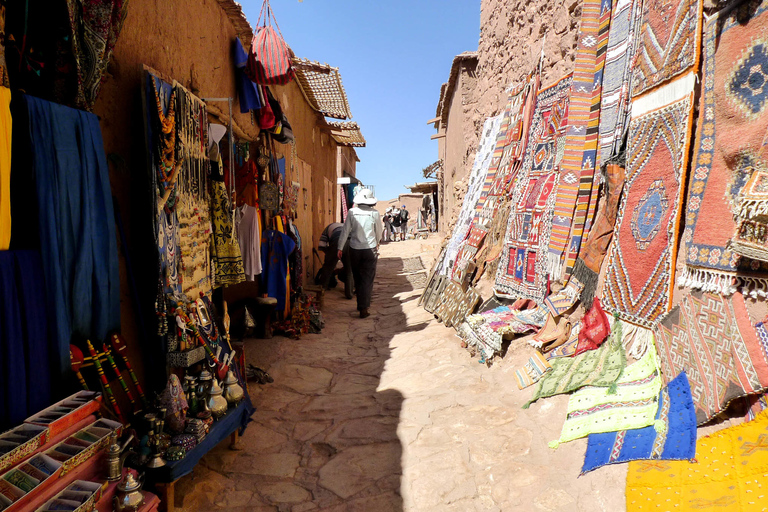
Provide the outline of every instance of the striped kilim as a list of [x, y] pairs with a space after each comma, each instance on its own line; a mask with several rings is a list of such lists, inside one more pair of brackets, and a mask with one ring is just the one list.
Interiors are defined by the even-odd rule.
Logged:
[[583, 154], [590, 114], [594, 85], [602, 0], [584, 0], [582, 10], [580, 33], [570, 94], [568, 121], [568, 129], [560, 169], [561, 174], [556, 198], [551, 237], [548, 250], [550, 263], [548, 267], [552, 270], [559, 262], [567, 244], [575, 205], [579, 189], [579, 178], [583, 160]]
[[637, 97], [681, 74], [698, 64], [700, 52], [700, 35], [702, 19], [702, 0], [645, 0], [643, 8], [641, 31], [633, 67], [632, 84], [632, 98]]
[[617, 0], [613, 9], [603, 78], [599, 130], [599, 146], [597, 168], [619, 152], [628, 121], [631, 64], [634, 56], [642, 17], [642, 0]]
[[559, 175], [554, 169], [559, 143], [564, 139], [568, 112], [568, 95], [571, 84], [571, 76], [562, 79], [556, 84], [539, 92], [522, 169], [515, 178], [510, 211], [501, 258], [497, 271], [495, 288], [497, 295], [513, 298], [525, 298], [542, 301], [547, 289], [547, 255], [556, 188]]
[[598, 139], [603, 70], [605, 64], [611, 16], [611, 0], [603, 0], [601, 6], [593, 89], [589, 122], [587, 128], [580, 175], [578, 195], [566, 260], [566, 274], [570, 274], [577, 259], [582, 240], [587, 237], [591, 221], [594, 217], [597, 205], [597, 194], [592, 192], [595, 187], [595, 170]]
[[[692, 120], [694, 75], [690, 74], [658, 89], [643, 98], [634, 100], [627, 147], [627, 163], [624, 196], [618, 215], [614, 237], [608, 253], [608, 262], [603, 293], [603, 303], [606, 309], [635, 324], [651, 327], [670, 309], [681, 213], [681, 198], [685, 188]], [[641, 108], [653, 109], [662, 98], [675, 100], [662, 108], [643, 112]]]

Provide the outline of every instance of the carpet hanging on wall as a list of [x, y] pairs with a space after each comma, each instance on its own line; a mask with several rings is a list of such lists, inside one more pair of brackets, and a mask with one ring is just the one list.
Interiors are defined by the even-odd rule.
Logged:
[[768, 47], [765, 42], [765, 35], [768, 31], [768, 2], [744, 2], [729, 10], [715, 14], [708, 22], [704, 39], [703, 90], [700, 101], [697, 134], [694, 142], [695, 154], [689, 191], [684, 240], [686, 244], [686, 269], [679, 277], [679, 285], [728, 294], [740, 285], [768, 287], [768, 263], [743, 258], [727, 246], [736, 228], [733, 216], [739, 195], [755, 169], [766, 167], [768, 152], [765, 138], [768, 131]]
[[702, 18], [702, 0], [673, 0], [669, 2], [644, 2], [641, 28], [632, 76], [632, 98], [637, 97], [696, 66], [700, 56], [700, 37]]
[[483, 129], [472, 169], [468, 178], [469, 182], [457, 220], [450, 239], [442, 255], [442, 260], [437, 267], [436, 272], [440, 275], [446, 276], [451, 273], [457, 255], [470, 229], [475, 213], [475, 207], [482, 191], [482, 186], [489, 168], [503, 116], [500, 115], [486, 119]]
[[547, 290], [547, 249], [550, 238], [553, 213], [559, 174], [554, 171], [556, 161], [560, 158], [559, 150], [563, 145], [567, 123], [568, 101], [571, 79], [570, 74], [551, 87], [540, 91], [531, 125], [523, 167], [516, 177], [512, 197], [510, 214], [506, 232], [504, 246], [496, 276], [495, 289], [497, 296], [517, 298], [528, 298], [538, 301], [543, 300]]
[[696, 291], [686, 291], [681, 300], [659, 324], [654, 331], [664, 378], [669, 381], [683, 371], [687, 373], [696, 410], [697, 424], [703, 424], [725, 409], [734, 398], [758, 393], [768, 387], [768, 344], [762, 344], [749, 318], [743, 296], [739, 292], [728, 297]]
[[671, 307], [674, 267], [676, 257], [681, 201], [686, 179], [693, 107], [694, 74], [689, 74], [633, 102], [628, 142], [626, 177], [624, 199], [619, 211], [615, 236], [608, 254], [608, 264], [603, 292], [606, 309], [633, 323], [650, 327]]

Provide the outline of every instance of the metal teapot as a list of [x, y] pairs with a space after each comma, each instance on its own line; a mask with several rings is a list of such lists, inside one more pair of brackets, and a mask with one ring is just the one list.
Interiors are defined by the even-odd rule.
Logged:
[[128, 472], [125, 478], [117, 487], [115, 495], [113, 498], [114, 512], [136, 512], [144, 505], [144, 495], [140, 490], [143, 484], [143, 476], [137, 480], [134, 476], [132, 472]]
[[240, 401], [242, 401], [244, 397], [244, 392], [232, 370], [229, 370], [223, 382], [224, 387], [223, 390], [223, 395], [229, 405], [234, 406], [238, 405]]

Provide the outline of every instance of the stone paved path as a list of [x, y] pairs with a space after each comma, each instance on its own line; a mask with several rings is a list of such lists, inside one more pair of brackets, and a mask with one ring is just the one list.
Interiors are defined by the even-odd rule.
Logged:
[[567, 398], [562, 396], [540, 401], [527, 410], [520, 409], [532, 390], [518, 391], [512, 374], [531, 355], [523, 344], [513, 344], [505, 358], [488, 369], [462, 349], [453, 329], [446, 328], [417, 305], [424, 272], [415, 272], [420, 262], [411, 258], [421, 255], [425, 267], [430, 267], [433, 249], [436, 238], [427, 242], [409, 241], [383, 245], [374, 292], [374, 313], [369, 319], [357, 319], [354, 302], [345, 300], [336, 289], [327, 294], [324, 312], [326, 326], [321, 335], [308, 335], [299, 340], [280, 338], [247, 341], [248, 361], [267, 369], [276, 381], [270, 385], [251, 387], [251, 395], [257, 410], [241, 442], [242, 451], [230, 451], [224, 443], [211, 452], [190, 475], [176, 485], [177, 504], [184, 498], [184, 511], [361, 511], [624, 511], [625, 467], [608, 467], [578, 478], [587, 441], [571, 441], [552, 451], [546, 444], [560, 435]]

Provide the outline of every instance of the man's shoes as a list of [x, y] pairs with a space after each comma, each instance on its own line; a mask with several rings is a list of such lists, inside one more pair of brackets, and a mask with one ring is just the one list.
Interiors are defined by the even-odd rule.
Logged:
[[370, 313], [368, 309], [366, 308], [360, 310], [360, 318], [366, 318], [370, 316]]

